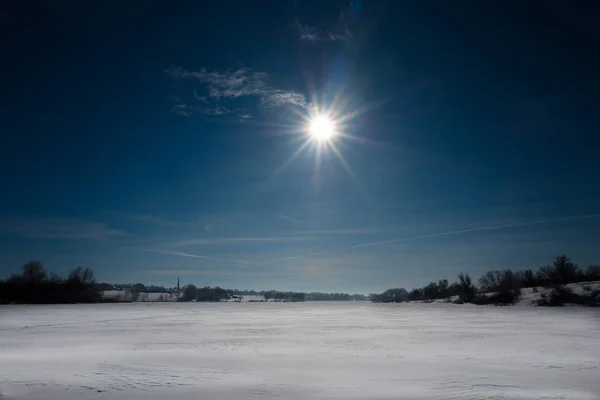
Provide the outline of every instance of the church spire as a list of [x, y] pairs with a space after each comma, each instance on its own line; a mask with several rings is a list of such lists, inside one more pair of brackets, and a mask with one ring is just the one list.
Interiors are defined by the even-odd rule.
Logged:
[[180, 281], [178, 276], [177, 283], [177, 291], [181, 290], [180, 289]]

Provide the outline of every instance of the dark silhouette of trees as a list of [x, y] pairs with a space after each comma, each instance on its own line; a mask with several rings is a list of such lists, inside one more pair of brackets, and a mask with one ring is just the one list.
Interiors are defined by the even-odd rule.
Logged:
[[199, 291], [195, 285], [191, 284], [186, 286], [183, 289], [183, 301], [188, 301], [197, 300], [198, 295]]
[[497, 271], [489, 271], [483, 276], [479, 280], [479, 284], [481, 289], [485, 291], [495, 291], [500, 286], [500, 282], [502, 273], [503, 272], [495, 270]]
[[311, 292], [306, 295], [306, 300], [309, 301], [361, 301], [367, 299], [365, 295], [359, 294], [337, 293], [329, 293], [315, 292]]
[[596, 306], [599, 304], [592, 298], [588, 298], [577, 294], [569, 287], [561, 285], [557, 285], [551, 288], [549, 294], [542, 294], [541, 298], [538, 302], [538, 305], [555, 307], [558, 306], [562, 306], [568, 303], [573, 304]]
[[92, 269], [88, 268], [84, 268], [80, 266], [71, 271], [66, 281], [83, 285], [90, 285], [95, 283], [94, 274]]
[[600, 280], [600, 265], [590, 265], [586, 268], [585, 272], [585, 276], [587, 281], [589, 281]]
[[453, 292], [455, 288], [450, 284], [447, 279], [443, 279], [436, 282], [431, 282], [427, 285], [421, 288], [416, 288], [411, 290], [408, 294], [408, 300], [413, 301], [429, 301], [437, 299], [441, 299], [446, 298], [455, 294]]
[[138, 301], [142, 300], [143, 301], [147, 300], [147, 289], [145, 285], [141, 283], [137, 283], [130, 286], [130, 287], [125, 290], [127, 294], [126, 297], [129, 297], [130, 300], [135, 302]]
[[219, 301], [230, 299], [233, 295], [231, 290], [227, 290], [219, 287], [213, 287], [205, 286], [207, 287], [197, 288], [195, 285], [191, 284], [183, 287], [183, 294], [182, 301], [214, 302], [221, 302]]
[[566, 284], [576, 282], [583, 276], [578, 266], [574, 263], [566, 255], [562, 255], [555, 258], [552, 266], [544, 266], [539, 269], [537, 273], [537, 277], [539, 282], [544, 285], [555, 285]]
[[79, 267], [70, 272], [66, 279], [52, 273], [48, 275], [41, 263], [37, 261], [33, 261], [24, 264], [22, 275], [13, 275], [4, 281], [0, 281], [0, 303], [19, 303], [42, 304], [99, 302], [102, 294], [95, 287], [93, 270], [87, 268]]
[[132, 286], [131, 288], [132, 292], [147, 292], [147, 289], [145, 285], [141, 283], [137, 283], [133, 285]]
[[371, 301], [376, 302], [382, 302], [386, 303], [390, 302], [394, 302], [398, 303], [407, 301], [409, 298], [409, 293], [403, 288], [396, 288], [392, 289], [389, 289], [380, 294], [375, 294], [371, 295]]
[[[445, 279], [430, 283], [421, 288], [415, 288], [408, 292], [403, 288], [389, 289], [380, 294], [373, 294], [368, 297], [373, 302], [429, 301], [457, 296], [459, 302], [471, 302], [477, 304], [510, 304], [518, 300], [523, 287], [533, 287], [535, 291], [540, 284], [553, 290], [543, 294], [540, 305], [560, 305], [568, 302], [579, 304], [600, 305], [600, 297], [598, 291], [586, 290], [591, 293], [587, 297], [575, 294], [566, 285], [570, 283], [600, 280], [600, 265], [589, 265], [585, 270], [581, 269], [564, 254], [555, 258], [552, 265], [542, 266], [536, 273], [530, 269], [522, 271], [513, 271], [509, 269], [489, 271], [478, 280], [479, 290], [468, 274], [459, 274], [458, 281], [450, 283]], [[125, 290], [135, 302], [142, 294], [146, 300], [149, 293], [174, 293], [175, 289], [167, 289], [156, 286], [146, 286], [141, 283], [121, 285], [117, 284], [95, 283], [93, 269], [78, 267], [71, 271], [66, 278], [47, 271], [39, 261], [32, 261], [25, 264], [20, 275], [15, 274], [0, 282], [0, 303], [70, 303], [102, 301], [102, 292], [110, 290]], [[183, 290], [181, 301], [217, 302], [245, 295], [262, 295], [266, 300], [285, 301], [332, 301], [365, 300], [366, 296], [359, 294], [313, 292], [308, 294], [300, 292], [231, 290], [208, 286], [201, 288], [188, 284]]]
[[29, 282], [34, 282], [39, 283], [45, 281], [47, 278], [47, 274], [41, 262], [37, 261], [30, 261], [23, 266], [23, 279]]
[[502, 305], [513, 304], [520, 298], [524, 277], [524, 273], [518, 271], [514, 273], [511, 269], [506, 269], [501, 271], [496, 270], [488, 272], [479, 279], [479, 291], [485, 293], [492, 293], [488, 296], [481, 294], [476, 296], [472, 301], [477, 304], [500, 304]]
[[[543, 266], [536, 272], [530, 269], [522, 271], [513, 271], [509, 269], [489, 271], [478, 280], [479, 288], [473, 284], [471, 277], [467, 274], [459, 274], [458, 281], [449, 284], [447, 280], [441, 280], [437, 283], [432, 282], [421, 288], [414, 288], [407, 295], [408, 301], [429, 301], [437, 299], [448, 299], [454, 296], [458, 296], [458, 303], [468, 302], [476, 304], [490, 304], [503, 305], [514, 304], [520, 297], [522, 287], [533, 287], [537, 293], [537, 285], [543, 285], [553, 290], [547, 294], [543, 294], [539, 304], [556, 306], [568, 303], [591, 305], [600, 305], [600, 291], [592, 291], [590, 286], [585, 290], [590, 293], [587, 297], [578, 295], [565, 285], [569, 283], [600, 280], [600, 265], [590, 265], [583, 271], [565, 255], [556, 257], [551, 266]], [[381, 294], [370, 295], [370, 300], [377, 302], [389, 302], [396, 301], [388, 294], [399, 289], [391, 289]]]
[[198, 290], [198, 294], [195, 300], [202, 302], [220, 302], [218, 301], [229, 299], [231, 296], [230, 292], [217, 286], [213, 288], [207, 286], [202, 288]]
[[438, 298], [444, 298], [448, 296], [449, 284], [447, 279], [443, 279], [438, 281]]
[[306, 294], [301, 292], [284, 292], [272, 290], [260, 292], [268, 302], [270, 300], [278, 301], [301, 302], [306, 301]]
[[410, 291], [408, 297], [410, 301], [416, 301], [425, 300], [423, 288], [415, 288]]
[[522, 272], [522, 286], [527, 288], [529, 287], [533, 287], [537, 286], [538, 282], [535, 273], [530, 269], [528, 269]]
[[458, 285], [458, 291], [459, 291], [458, 295], [460, 300], [464, 302], [470, 302], [474, 299], [476, 292], [476, 288], [472, 282], [472, 280], [469, 274], [460, 273], [458, 277], [459, 278]]
[[425, 298], [430, 300], [439, 298], [439, 288], [437, 283], [433, 282], [432, 282], [423, 288], [423, 293]]
[[501, 271], [496, 270], [487, 272], [486, 274], [479, 279], [479, 289], [483, 292], [506, 292], [522, 288], [523, 278], [523, 273], [519, 272], [514, 272], [510, 269], [506, 269]]

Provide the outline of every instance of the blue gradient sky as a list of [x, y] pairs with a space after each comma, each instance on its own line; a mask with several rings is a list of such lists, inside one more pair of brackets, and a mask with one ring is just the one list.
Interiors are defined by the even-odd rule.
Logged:
[[[0, 277], [16, 271], [28, 260], [40, 259], [49, 270], [62, 274], [79, 265], [93, 267], [100, 281], [174, 285], [179, 275], [183, 283], [242, 288], [372, 292], [398, 286], [411, 287], [463, 272], [478, 274], [496, 268], [536, 268], [564, 252], [583, 265], [600, 262], [600, 212], [599, 61], [594, 9], [557, 2], [532, 3], [357, 1], [266, 1], [259, 6], [244, 1], [202, 2], [86, 2], [41, 0], [36, 7], [16, 1], [4, 7], [0, 28], [3, 37], [0, 112]], [[335, 148], [310, 146], [293, 157], [305, 141], [305, 120], [315, 106], [328, 109], [345, 120]], [[545, 223], [481, 230], [476, 228], [549, 220]], [[413, 239], [352, 248], [358, 245], [404, 238]]]

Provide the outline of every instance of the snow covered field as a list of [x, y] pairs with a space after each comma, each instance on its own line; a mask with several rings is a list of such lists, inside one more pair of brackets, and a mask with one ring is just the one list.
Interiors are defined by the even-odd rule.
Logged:
[[577, 308], [485, 307], [438, 304], [410, 304], [324, 303], [147, 303], [47, 306], [0, 306], [0, 391], [2, 399], [208, 399], [212, 400], [301, 399], [600, 399], [600, 309]]

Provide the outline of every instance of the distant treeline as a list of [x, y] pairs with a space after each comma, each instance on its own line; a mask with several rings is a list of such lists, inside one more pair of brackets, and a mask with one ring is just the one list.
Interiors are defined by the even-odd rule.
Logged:
[[431, 301], [456, 297], [455, 303], [492, 304], [511, 304], [519, 300], [522, 288], [543, 287], [549, 289], [549, 294], [543, 294], [538, 305], [560, 305], [567, 303], [597, 305], [598, 301], [596, 293], [585, 296], [579, 296], [565, 286], [570, 283], [595, 281], [600, 280], [600, 265], [590, 265], [586, 269], [582, 269], [565, 255], [557, 256], [552, 265], [546, 265], [541, 267], [536, 271], [529, 269], [521, 271], [513, 271], [509, 269], [489, 271], [478, 280], [478, 286], [473, 282], [469, 274], [459, 274], [457, 282], [450, 283], [445, 279], [430, 283], [423, 287], [413, 289], [409, 292], [403, 288], [389, 289], [382, 293], [370, 295], [370, 301], [377, 302]]
[[363, 301], [368, 300], [368, 296], [361, 294], [336, 293], [330, 293], [312, 292], [307, 294], [307, 301]]
[[311, 301], [341, 301], [364, 300], [368, 298], [364, 295], [358, 294], [336, 293], [325, 293], [315, 292], [309, 293], [288, 291], [264, 290], [266, 291], [243, 290], [235, 290], [223, 289], [219, 287], [210, 287], [198, 288], [193, 285], [184, 286], [182, 300], [185, 301], [214, 301], [216, 302], [237, 297], [250, 296], [258, 296], [263, 297], [265, 301], [273, 300], [278, 301], [298, 302]]
[[165, 288], [164, 286], [146, 285], [141, 283], [129, 284], [118, 284], [100, 283], [96, 283], [95, 288], [100, 291], [112, 291], [116, 290], [121, 291], [137, 292], [150, 293], [174, 293], [176, 290], [176, 288]]
[[[40, 262], [33, 261], [24, 264], [22, 274], [13, 274], [5, 280], [0, 280], [0, 304], [20, 303], [27, 304], [89, 303], [96, 302], [137, 301], [144, 298], [146, 293], [157, 293], [172, 294], [173, 297], [164, 296], [182, 301], [217, 302], [243, 296], [261, 296], [266, 300], [297, 302], [310, 301], [336, 301], [367, 300], [366, 296], [358, 294], [336, 293], [323, 293], [317, 292], [309, 293], [286, 291], [267, 290], [261, 291], [247, 290], [225, 289], [218, 287], [203, 287], [199, 288], [194, 285], [186, 285], [180, 292], [175, 288], [167, 288], [160, 286], [147, 286], [141, 283], [129, 284], [119, 284], [99, 283], [95, 282], [93, 269], [80, 267], [74, 269], [66, 278], [53, 273], [48, 273]], [[119, 291], [127, 293], [121, 298], [109, 297], [103, 298], [104, 291]]]
[[[367, 295], [361, 294], [335, 293], [315, 292], [308, 293], [302, 293], [304, 296], [306, 301], [364, 301], [369, 299]], [[283, 292], [271, 290], [266, 291], [244, 290], [233, 290], [231, 295], [242, 296], [263, 296], [267, 300], [271, 298], [276, 299], [281, 299], [289, 298], [294, 293], [300, 293], [298, 292]]]
[[40, 262], [30, 262], [25, 264], [21, 275], [13, 275], [0, 282], [0, 303], [58, 304], [63, 303], [87, 303], [100, 301], [102, 295], [94, 286], [94, 272], [88, 268], [78, 267], [71, 271], [66, 278], [52, 273], [48, 274]]
[[130, 301], [137, 301], [142, 293], [169, 293], [180, 301], [217, 302], [243, 296], [261, 296], [266, 300], [298, 302], [307, 301], [335, 301], [370, 300], [374, 302], [430, 301], [455, 297], [454, 303], [495, 304], [511, 304], [519, 300], [522, 288], [543, 287], [549, 290], [541, 295], [540, 305], [558, 305], [569, 303], [600, 305], [600, 296], [588, 285], [583, 288], [589, 288], [589, 296], [578, 295], [564, 285], [571, 283], [594, 281], [600, 280], [600, 265], [591, 265], [583, 270], [566, 256], [557, 256], [552, 265], [543, 266], [536, 271], [531, 270], [515, 271], [509, 269], [489, 271], [478, 280], [478, 284], [474, 283], [468, 274], [459, 274], [457, 281], [451, 283], [444, 279], [408, 291], [403, 288], [389, 289], [380, 294], [373, 294], [368, 297], [358, 294], [314, 292], [310, 293], [268, 290], [262, 291], [225, 289], [218, 287], [205, 287], [199, 288], [194, 285], [186, 285], [181, 292], [174, 288], [166, 288], [159, 286], [146, 286], [140, 283], [121, 285], [117, 284], [95, 283], [93, 269], [77, 267], [64, 277], [46, 271], [40, 262], [34, 261], [24, 264], [22, 274], [15, 274], [0, 282], [0, 304], [15, 303], [47, 304], [70, 303], [85, 303], [116, 300], [103, 299], [103, 292], [115, 290], [128, 292]]

